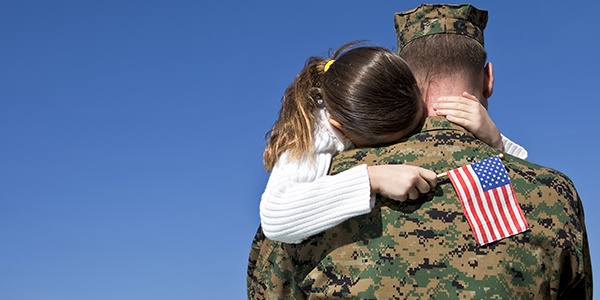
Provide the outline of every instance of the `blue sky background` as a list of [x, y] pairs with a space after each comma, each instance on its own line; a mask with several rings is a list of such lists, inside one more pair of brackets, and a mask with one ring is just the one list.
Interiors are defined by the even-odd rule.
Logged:
[[[282, 93], [310, 55], [323, 55], [349, 41], [363, 38], [394, 49], [393, 13], [418, 6], [419, 1], [226, 1], [50, 1], [2, 0], [0, 12], [0, 299], [244, 299], [246, 262], [252, 237], [259, 223], [258, 203], [267, 178], [261, 162], [265, 135], [277, 117]], [[490, 11], [485, 44], [495, 68], [496, 84], [490, 103], [491, 115], [503, 133], [529, 150], [530, 161], [561, 170], [573, 180], [584, 202], [593, 263], [597, 271], [600, 261], [600, 218], [594, 217], [600, 206], [595, 196], [599, 180], [597, 114], [600, 108], [597, 93], [600, 66], [598, 25], [592, 13], [600, 10], [598, 1], [531, 1], [472, 1], [476, 6]]]

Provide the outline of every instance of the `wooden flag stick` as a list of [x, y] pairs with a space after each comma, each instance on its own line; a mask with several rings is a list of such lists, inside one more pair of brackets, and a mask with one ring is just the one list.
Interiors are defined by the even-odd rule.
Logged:
[[[447, 176], [447, 172], [442, 172], [444, 173], [437, 174], [436, 178], [437, 178], [438, 182], [440, 180], [446, 179], [448, 175]], [[501, 153], [497, 156], [502, 160], [504, 160], [504, 158], [505, 158], [503, 153]]]

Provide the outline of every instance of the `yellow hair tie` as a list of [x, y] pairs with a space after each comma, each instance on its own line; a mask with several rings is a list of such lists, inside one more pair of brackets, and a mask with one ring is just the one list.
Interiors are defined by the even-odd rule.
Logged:
[[324, 72], [327, 72], [330, 67], [335, 61], [336, 60], [331, 59], [333, 60], [329, 60], [324, 67]]

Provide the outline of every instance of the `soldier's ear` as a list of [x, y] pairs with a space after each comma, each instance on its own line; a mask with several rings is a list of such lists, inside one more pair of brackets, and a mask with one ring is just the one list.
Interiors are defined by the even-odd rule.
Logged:
[[493, 92], [494, 79], [492, 63], [488, 62], [485, 66], [484, 68], [483, 89], [483, 96], [486, 98], [490, 98]]

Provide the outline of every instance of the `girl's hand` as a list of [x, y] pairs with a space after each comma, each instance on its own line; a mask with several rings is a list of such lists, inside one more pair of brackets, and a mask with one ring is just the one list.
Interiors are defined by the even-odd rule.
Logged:
[[416, 200], [420, 195], [428, 192], [434, 188], [437, 184], [436, 173], [426, 169], [414, 166], [404, 165], [379, 165], [377, 166], [370, 166], [367, 168], [369, 175], [372, 192], [381, 194], [382, 196], [399, 201], [406, 201], [407, 199]]
[[450, 121], [465, 128], [487, 144], [500, 150], [504, 150], [501, 136], [499, 131], [486, 110], [476, 97], [464, 91], [461, 97], [441, 97], [433, 107], [438, 116], [444, 116]]

